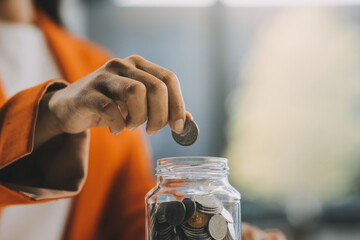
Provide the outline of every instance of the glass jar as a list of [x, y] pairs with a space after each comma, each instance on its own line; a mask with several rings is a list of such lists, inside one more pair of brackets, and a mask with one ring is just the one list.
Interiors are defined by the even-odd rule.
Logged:
[[206, 157], [176, 157], [174, 158], [166, 158], [158, 160], [156, 169], [157, 185], [145, 196], [146, 208], [146, 232], [147, 240], [176, 239], [208, 239], [241, 240], [241, 216], [240, 193], [229, 184], [228, 177], [229, 173], [228, 160], [224, 158]]

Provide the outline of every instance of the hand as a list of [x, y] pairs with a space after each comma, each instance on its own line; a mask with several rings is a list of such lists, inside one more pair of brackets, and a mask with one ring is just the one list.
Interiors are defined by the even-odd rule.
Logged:
[[61, 133], [69, 133], [74, 134], [82, 132], [90, 127], [107, 126], [112, 134], [119, 134], [125, 127], [130, 130], [134, 129], [147, 121], [146, 130], [149, 135], [154, 135], [168, 123], [173, 131], [180, 133], [183, 129], [186, 113], [179, 82], [175, 74], [139, 56], [135, 55], [124, 59], [113, 59], [109, 61], [99, 69], [63, 89], [46, 94], [42, 101], [44, 107], [40, 107], [39, 116], [36, 129], [35, 145], [40, 145], [55, 135]]
[[284, 234], [277, 230], [267, 230], [263, 231], [256, 227], [251, 225], [245, 224], [247, 223], [242, 223], [242, 240], [286, 240], [286, 238], [284, 235]]

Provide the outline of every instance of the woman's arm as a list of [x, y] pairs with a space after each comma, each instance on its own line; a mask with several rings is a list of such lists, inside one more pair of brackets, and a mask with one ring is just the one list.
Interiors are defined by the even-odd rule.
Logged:
[[[65, 137], [68, 139], [67, 143], [58, 145], [57, 151], [68, 150], [77, 145], [77, 151], [70, 155], [69, 159], [79, 164], [73, 166], [74, 178], [60, 186], [56, 186], [49, 182], [47, 180], [42, 173], [42, 169], [39, 163], [42, 159], [51, 159], [51, 157], [56, 151], [34, 151], [34, 135], [37, 116], [40, 102], [46, 92], [58, 90], [65, 87], [67, 83], [61, 80], [53, 80], [22, 91], [6, 101], [0, 108], [0, 207], [7, 205], [30, 203], [35, 199], [41, 199], [63, 197], [70, 196], [76, 194], [81, 187], [84, 176], [83, 158], [82, 154], [87, 150], [87, 137], [84, 133], [76, 135], [59, 135], [59, 139]], [[57, 160], [65, 156], [61, 154], [57, 154]], [[46, 146], [50, 147], [51, 143]]]
[[[87, 131], [89, 127], [108, 126], [112, 134], [120, 134], [123, 128], [135, 129], [147, 120], [146, 130], [148, 134], [153, 135], [168, 123], [174, 132], [182, 132], [186, 113], [179, 82], [175, 74], [136, 55], [123, 59], [113, 59], [92, 73], [72, 84], [54, 89], [49, 89], [49, 83], [25, 90], [9, 100], [1, 109], [0, 117], [1, 125], [0, 150], [0, 181], [4, 187], [14, 190], [14, 194], [37, 200], [58, 197], [57, 193], [63, 192], [62, 196], [68, 196], [77, 193], [83, 184], [86, 174], [88, 138]], [[0, 205], [16, 203], [1, 194]]]

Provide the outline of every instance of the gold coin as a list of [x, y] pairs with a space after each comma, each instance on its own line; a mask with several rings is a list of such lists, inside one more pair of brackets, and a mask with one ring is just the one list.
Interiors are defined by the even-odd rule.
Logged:
[[195, 211], [194, 215], [186, 222], [192, 227], [195, 228], [201, 228], [205, 226], [208, 222], [208, 218], [206, 214]]

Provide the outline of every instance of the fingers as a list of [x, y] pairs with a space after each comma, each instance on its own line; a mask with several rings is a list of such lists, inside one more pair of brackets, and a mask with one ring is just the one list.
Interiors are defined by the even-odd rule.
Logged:
[[[147, 123], [146, 130], [149, 135], [153, 135], [168, 123], [172, 130], [179, 133], [183, 131], [186, 113], [179, 82], [176, 76], [171, 72], [138, 56], [131, 56], [124, 60], [118, 59], [111, 60], [104, 65], [106, 71], [119, 77], [123, 77], [131, 80], [135, 80], [141, 83], [145, 86], [146, 94], [146, 104], [143, 98], [138, 100], [137, 95], [145, 90], [134, 91], [133, 101], [128, 93], [117, 90], [123, 88], [123, 82], [117, 82], [112, 81], [112, 77], [106, 76], [104, 77], [111, 80], [106, 88], [103, 88], [103, 93], [113, 99], [120, 98], [121, 103], [126, 100], [126, 105], [120, 104], [119, 105], [123, 118], [126, 116], [126, 126], [131, 129], [139, 125], [139, 123], [144, 121], [144, 113], [147, 113]], [[139, 109], [141, 103], [146, 106], [147, 110]], [[135, 120], [140, 119], [139, 122]]]
[[128, 115], [128, 110], [127, 106], [124, 102], [120, 101], [115, 101], [118, 105], [118, 107], [121, 113], [123, 118], [126, 119]]
[[138, 69], [146, 73], [155, 77], [161, 81], [166, 85], [168, 96], [168, 121], [170, 126], [172, 130], [179, 133], [183, 131], [185, 119], [185, 114], [186, 114], [184, 102], [181, 91], [180, 85], [176, 75], [168, 70], [148, 61], [141, 57], [136, 55], [126, 58], [126, 61], [134, 65]]
[[192, 115], [190, 112], [186, 112], [186, 117], [191, 119], [192, 120], [193, 120], [193, 116]]
[[132, 130], [139, 126], [146, 121], [147, 117], [147, 108], [146, 89], [144, 85], [138, 82], [129, 79], [125, 79], [130, 83], [122, 92], [124, 92], [124, 96], [123, 103], [126, 105], [127, 109], [126, 125], [129, 130]]
[[101, 68], [72, 84], [59, 94], [52, 97], [52, 110], [57, 117], [64, 132], [75, 133], [83, 131], [92, 126], [108, 126], [113, 134], [120, 133], [125, 126], [131, 130], [136, 128], [147, 120], [147, 124], [146, 129], [149, 135], [153, 135], [168, 123], [175, 132], [182, 132], [185, 120], [185, 109], [182, 97], [179, 83], [175, 75], [167, 70], [147, 61], [135, 55], [124, 60], [118, 59], [113, 59], [104, 64]]
[[147, 101], [148, 105], [147, 110], [148, 116], [146, 130], [149, 135], [153, 135], [166, 125], [168, 122], [169, 111], [168, 100], [168, 89], [166, 85], [161, 81], [152, 75], [148, 73], [135, 68], [131, 68], [121, 73], [132, 78], [140, 82], [146, 87]]
[[147, 120], [147, 90], [144, 84], [138, 81], [128, 78], [115, 75], [110, 75], [96, 88], [108, 97], [114, 100], [118, 106], [120, 113], [125, 120], [126, 126], [129, 130], [132, 130], [139, 126]]
[[117, 104], [111, 99], [101, 93], [96, 91], [92, 91], [92, 92], [86, 95], [86, 105], [83, 105], [98, 116], [91, 125], [94, 126], [108, 126], [111, 133], [118, 136], [125, 126], [125, 121], [122, 116]]
[[139, 126], [146, 121], [147, 117], [147, 108], [146, 89], [144, 85], [136, 83], [137, 84], [132, 84], [131, 87], [126, 88], [125, 99], [125, 105], [127, 106], [127, 110], [126, 125], [129, 130], [132, 130]]

